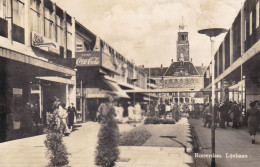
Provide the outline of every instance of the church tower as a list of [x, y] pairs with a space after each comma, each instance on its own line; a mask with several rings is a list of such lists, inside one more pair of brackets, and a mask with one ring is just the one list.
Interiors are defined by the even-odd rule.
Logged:
[[190, 61], [189, 54], [189, 46], [188, 33], [186, 29], [186, 25], [184, 25], [184, 22], [182, 17], [182, 20], [179, 26], [179, 29], [177, 43], [177, 61], [182, 61], [182, 62], [186, 61]]

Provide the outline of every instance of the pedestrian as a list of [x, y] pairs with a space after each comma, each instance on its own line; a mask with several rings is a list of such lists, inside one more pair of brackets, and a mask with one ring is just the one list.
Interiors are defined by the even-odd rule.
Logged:
[[190, 114], [189, 114], [192, 119], [195, 118], [194, 108], [195, 107], [191, 104], [188, 105], [188, 110]]
[[204, 127], [208, 126], [209, 129], [211, 127], [212, 119], [212, 115], [210, 107], [211, 103], [207, 104], [207, 105], [204, 111], [204, 119], [205, 117], [204, 122]]
[[171, 110], [171, 104], [168, 103], [166, 106], [166, 117], [169, 116], [170, 116]]
[[33, 105], [29, 102], [27, 102], [25, 107], [24, 114], [23, 116], [22, 114], [22, 121], [21, 119], [22, 124], [22, 128], [24, 128], [27, 132], [31, 133], [32, 132], [33, 124]]
[[162, 117], [166, 118], [166, 107], [164, 102], [162, 101], [159, 106], [159, 110], [160, 112], [159, 117], [161, 117], [162, 119]]
[[230, 110], [232, 105], [232, 101], [230, 101], [226, 104], [228, 104], [225, 112], [226, 113], [226, 117], [225, 120], [226, 118], [227, 127], [230, 127], [230, 124], [228, 124], [232, 121], [231, 114], [231, 110]]
[[40, 117], [40, 109], [38, 103], [36, 103], [33, 109], [33, 120], [36, 125], [37, 129], [38, 128], [38, 124]]
[[220, 117], [220, 127], [224, 129], [226, 128], [225, 123], [228, 116], [228, 112], [227, 114], [228, 109], [228, 105], [227, 101], [223, 102], [222, 102], [219, 107]]
[[61, 126], [61, 122], [60, 113], [62, 109], [60, 102], [57, 100], [53, 103], [53, 115], [55, 119], [56, 128], [55, 129], [59, 131], [60, 131]]
[[154, 110], [155, 114], [155, 117], [159, 117], [159, 111], [160, 113], [159, 108], [158, 102], [155, 102]]
[[248, 127], [249, 133], [251, 137], [252, 140], [252, 144], [255, 144], [255, 139], [256, 131], [258, 130], [259, 118], [259, 114], [260, 116], [259, 112], [260, 112], [258, 108], [257, 110], [257, 103], [258, 105], [257, 101], [253, 101], [255, 102], [250, 102], [249, 104], [251, 108], [250, 109], [249, 108], [247, 112], [248, 122]]
[[68, 128], [71, 130], [69, 131], [73, 131], [74, 120], [75, 116], [77, 119], [77, 112], [74, 106], [74, 103], [70, 103], [72, 104], [68, 107], [67, 113], [68, 111]]
[[142, 120], [142, 112], [141, 105], [137, 102], [134, 108], [135, 108], [135, 120], [139, 122], [140, 121]]
[[199, 108], [200, 116], [203, 117], [204, 107], [204, 105], [203, 104], [199, 104]]
[[59, 114], [59, 116], [61, 120], [61, 127], [60, 131], [66, 136], [68, 136], [70, 133], [70, 131], [67, 125], [67, 120], [68, 114], [67, 112], [65, 103], [62, 103], [61, 106]]
[[172, 114], [174, 119], [177, 121], [179, 120], [179, 116], [178, 105], [176, 102], [173, 106], [173, 110], [172, 108], [173, 113], [174, 114]]
[[123, 109], [122, 105], [123, 104], [119, 102], [118, 111], [118, 118], [119, 122], [122, 122], [123, 120], [124, 107]]
[[200, 115], [199, 108], [199, 104], [197, 103], [195, 104], [194, 105], [194, 109], [195, 119], [198, 119]]
[[135, 108], [134, 107], [132, 102], [129, 102], [128, 111], [128, 118], [130, 121], [134, 121]]
[[238, 104], [235, 102], [234, 102], [231, 107], [231, 112], [233, 115], [233, 123], [232, 128], [234, 128], [238, 129], [240, 125], [239, 124], [239, 119], [241, 114]]

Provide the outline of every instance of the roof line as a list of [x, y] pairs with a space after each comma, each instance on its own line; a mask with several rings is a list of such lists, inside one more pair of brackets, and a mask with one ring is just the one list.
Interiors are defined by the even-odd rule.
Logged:
[[193, 63], [191, 63], [196, 70], [199, 75], [200, 75], [200, 74], [196, 67], [195, 67]]
[[172, 63], [167, 69], [163, 75], [162, 77], [164, 77], [173, 63], [172, 61]]

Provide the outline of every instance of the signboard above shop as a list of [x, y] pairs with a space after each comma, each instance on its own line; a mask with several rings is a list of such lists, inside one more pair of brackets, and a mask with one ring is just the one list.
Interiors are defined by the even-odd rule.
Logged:
[[55, 42], [52, 40], [47, 38], [42, 35], [35, 32], [32, 32], [31, 41], [32, 46], [36, 47], [37, 48], [38, 48], [47, 52], [58, 54], [60, 54], [60, 45], [59, 45]]
[[120, 74], [121, 70], [119, 67], [119, 64], [114, 62], [116, 61], [115, 56], [109, 55], [105, 53], [102, 51], [88, 51], [84, 52], [76, 52], [76, 66], [81, 67], [98, 66], [108, 70], [115, 73], [116, 74]]
[[89, 51], [91, 52], [76, 52], [76, 66], [101, 66], [101, 52], [95, 52]]

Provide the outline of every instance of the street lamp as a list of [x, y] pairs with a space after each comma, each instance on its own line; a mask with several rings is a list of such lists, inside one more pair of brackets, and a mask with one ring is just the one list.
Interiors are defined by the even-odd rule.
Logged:
[[211, 135], [212, 145], [212, 154], [211, 167], [215, 167], [216, 166], [215, 157], [215, 115], [214, 111], [215, 99], [215, 83], [214, 85], [215, 79], [215, 68], [214, 51], [214, 38], [212, 37], [216, 37], [222, 33], [228, 32], [226, 31], [228, 30], [221, 28], [211, 28], [207, 29], [203, 29], [198, 31], [198, 33], [203, 34], [204, 34], [210, 37], [211, 45], [211, 50], [212, 68], [211, 66], [212, 72], [212, 81], [211, 85], [212, 89], [212, 95], [211, 99], [212, 105], [212, 122], [211, 131], [212, 137]]

